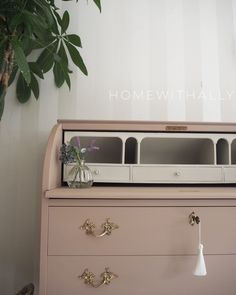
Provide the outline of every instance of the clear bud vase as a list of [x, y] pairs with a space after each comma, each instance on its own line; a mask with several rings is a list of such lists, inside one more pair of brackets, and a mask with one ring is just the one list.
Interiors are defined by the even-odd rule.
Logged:
[[67, 182], [69, 187], [72, 188], [88, 188], [92, 186], [93, 182], [93, 176], [91, 171], [87, 165], [86, 165], [84, 160], [79, 161], [81, 162], [76, 163], [74, 167], [70, 170], [69, 175]]

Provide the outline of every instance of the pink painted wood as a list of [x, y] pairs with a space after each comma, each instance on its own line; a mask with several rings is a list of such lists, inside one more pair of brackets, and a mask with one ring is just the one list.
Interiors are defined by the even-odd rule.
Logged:
[[[115, 207], [54, 207], [49, 209], [49, 239], [48, 254], [51, 255], [185, 255], [196, 254], [198, 244], [197, 240], [198, 232], [198, 225], [190, 226], [188, 218], [193, 210], [199, 216], [202, 223], [202, 237], [205, 248], [205, 253], [210, 254], [236, 254], [236, 207], [215, 208], [203, 207], [137, 207]], [[98, 233], [102, 232], [100, 227], [109, 216], [111, 221], [119, 225], [119, 229], [113, 230], [111, 235], [100, 238], [89, 236], [80, 227], [88, 219], [96, 224]]]
[[[153, 295], [157, 294], [164, 295], [171, 295], [175, 294], [179, 295], [186, 294], [197, 295], [201, 294], [208, 295], [235, 295], [236, 285], [235, 281], [236, 265], [236, 255], [225, 255], [217, 256], [211, 255], [205, 257], [208, 275], [205, 277], [196, 277], [191, 274], [196, 262], [196, 257], [192, 256], [92, 256], [50, 256], [48, 266], [48, 275], [47, 294], [54, 295], [90, 295], [94, 294], [101, 295]], [[101, 287], [96, 289], [84, 284], [82, 280], [77, 277], [87, 268], [96, 275], [98, 281], [105, 267], [109, 267], [111, 271], [119, 275], [119, 278], [113, 280], [110, 285]]]
[[[49, 138], [44, 164], [42, 192], [41, 250], [40, 267], [40, 295], [90, 295], [94, 294], [103, 295], [152, 295], [156, 294], [167, 295], [197, 294], [216, 295], [235, 295], [236, 286], [235, 282], [236, 264], [236, 240], [235, 236], [236, 222], [236, 187], [230, 187], [139, 187], [95, 187], [84, 190], [72, 190], [60, 187], [61, 173], [61, 165], [58, 159], [58, 153], [62, 140], [63, 130], [90, 130], [143, 131], [220, 132], [224, 133], [231, 132], [236, 133], [236, 124], [169, 122], [88, 121], [61, 120], [53, 129]], [[192, 271], [196, 262], [196, 256], [190, 255], [196, 253], [197, 226], [191, 227], [188, 223], [188, 216], [193, 209], [201, 217], [203, 230], [202, 237], [206, 253], [211, 255], [205, 255], [208, 276], [203, 278], [192, 277]], [[99, 226], [107, 216], [121, 227], [114, 231], [111, 236], [99, 239], [91, 238], [78, 228], [88, 217]], [[96, 274], [98, 279], [105, 267], [118, 274], [119, 278], [112, 281], [111, 286], [104, 286], [95, 290], [82, 282], [78, 277], [87, 268]]]

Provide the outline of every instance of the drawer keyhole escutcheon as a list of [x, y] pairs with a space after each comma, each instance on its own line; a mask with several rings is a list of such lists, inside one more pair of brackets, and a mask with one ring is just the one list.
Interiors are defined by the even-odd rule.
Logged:
[[199, 216], [196, 215], [195, 212], [192, 212], [189, 216], [189, 224], [193, 226], [195, 224], [199, 224], [200, 223], [200, 219]]
[[100, 275], [101, 279], [101, 281], [95, 282], [95, 275], [87, 269], [84, 270], [83, 274], [78, 277], [83, 280], [84, 280], [84, 283], [93, 287], [93, 288], [97, 288], [103, 285], [109, 285], [114, 278], [118, 278], [118, 275], [114, 273], [113, 273], [106, 267], [104, 272]]
[[107, 218], [105, 222], [101, 225], [102, 231], [102, 232], [97, 234], [95, 233], [96, 227], [96, 225], [88, 219], [84, 222], [84, 223], [80, 228], [81, 230], [85, 230], [85, 231], [87, 235], [91, 235], [97, 238], [103, 237], [103, 236], [107, 235], [111, 235], [112, 231], [119, 228], [119, 226], [114, 223], [110, 221], [110, 218]]

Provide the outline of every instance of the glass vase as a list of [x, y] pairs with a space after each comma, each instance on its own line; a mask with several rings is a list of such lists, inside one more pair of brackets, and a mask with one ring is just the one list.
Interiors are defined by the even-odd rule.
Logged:
[[75, 164], [75, 166], [73, 166], [69, 173], [69, 176], [67, 182], [69, 187], [72, 188], [88, 188], [92, 186], [93, 182], [93, 176], [91, 171], [87, 165], [86, 165], [84, 160], [81, 160], [81, 161]]

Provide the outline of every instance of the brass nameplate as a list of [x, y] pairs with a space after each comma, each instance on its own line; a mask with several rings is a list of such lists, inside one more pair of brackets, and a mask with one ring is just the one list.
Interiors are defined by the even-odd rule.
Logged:
[[188, 129], [188, 127], [186, 126], [174, 126], [168, 125], [170, 126], [166, 126], [166, 131], [187, 131]]

